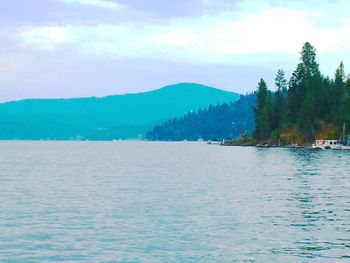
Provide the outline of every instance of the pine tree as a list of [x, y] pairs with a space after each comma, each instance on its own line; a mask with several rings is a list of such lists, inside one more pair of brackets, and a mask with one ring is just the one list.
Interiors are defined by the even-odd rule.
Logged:
[[305, 69], [306, 78], [308, 79], [320, 77], [319, 65], [316, 60], [316, 49], [308, 42], [307, 42], [303, 45], [301, 53], [300, 51], [301, 57], [301, 61]]
[[291, 77], [289, 82], [288, 97], [288, 122], [291, 123], [296, 123], [298, 119], [299, 113], [300, 108], [302, 103], [304, 94], [303, 89], [303, 82], [305, 78], [305, 71], [304, 67], [302, 63], [298, 63], [296, 70], [293, 73]]
[[347, 102], [346, 101], [345, 90], [346, 85], [345, 78], [345, 74], [343, 62], [341, 62], [335, 73], [334, 78], [334, 82], [332, 86], [331, 85], [330, 96], [330, 105], [329, 110], [331, 114], [332, 120], [332, 122], [338, 126], [342, 126], [342, 124], [344, 121], [345, 116], [346, 112], [344, 112], [345, 107], [342, 105]]
[[346, 83], [345, 82], [346, 78], [344, 69], [344, 65], [342, 61], [341, 62], [335, 73], [335, 79], [334, 77], [335, 85], [342, 89], [344, 88]]
[[258, 84], [257, 95], [257, 104], [255, 109], [256, 127], [255, 125], [254, 137], [259, 140], [264, 140], [269, 138], [271, 134], [272, 128], [272, 123], [273, 103], [272, 94], [268, 90], [266, 82], [262, 78]]
[[274, 101], [273, 120], [272, 124], [272, 128], [273, 130], [277, 129], [277, 130], [281, 129], [282, 125], [285, 121], [286, 117], [287, 103], [287, 81], [285, 78], [285, 73], [281, 68], [277, 73], [275, 80], [275, 84], [277, 88], [277, 91], [275, 92]]
[[310, 43], [306, 42], [302, 47], [300, 62], [293, 74], [289, 83], [288, 100], [289, 114], [288, 114], [290, 123], [296, 124], [305, 136], [304, 140], [310, 140], [314, 134], [315, 130], [319, 125], [322, 113], [321, 110], [324, 107], [322, 99], [323, 90], [322, 79], [318, 64], [316, 60], [316, 50]]

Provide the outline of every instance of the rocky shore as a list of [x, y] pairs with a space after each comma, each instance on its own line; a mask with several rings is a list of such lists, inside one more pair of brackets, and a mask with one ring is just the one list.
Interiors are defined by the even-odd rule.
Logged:
[[307, 148], [311, 148], [311, 144], [299, 144], [301, 145], [291, 143], [287, 144], [288, 143], [275, 142], [269, 141], [263, 142], [259, 142], [255, 139], [253, 138], [247, 137], [245, 138], [241, 138], [236, 140], [232, 140], [226, 141], [221, 145], [224, 146], [246, 146], [262, 148]]

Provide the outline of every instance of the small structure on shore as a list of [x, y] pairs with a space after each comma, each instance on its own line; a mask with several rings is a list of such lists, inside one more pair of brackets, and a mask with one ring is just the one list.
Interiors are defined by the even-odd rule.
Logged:
[[333, 139], [331, 140], [316, 140], [315, 144], [312, 145], [312, 148], [315, 149], [324, 149], [343, 150], [350, 150], [350, 135], [345, 135], [346, 130], [346, 126], [344, 122], [343, 129], [343, 131], [340, 139], [338, 140]]
[[313, 148], [320, 149], [328, 149], [341, 150], [342, 146], [342, 144], [337, 140], [316, 140], [315, 145], [314, 143]]

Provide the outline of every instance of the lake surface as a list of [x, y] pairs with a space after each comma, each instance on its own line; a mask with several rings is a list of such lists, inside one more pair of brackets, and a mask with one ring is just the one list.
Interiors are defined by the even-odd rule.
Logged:
[[0, 142], [0, 262], [53, 262], [57, 261], [106, 262], [350, 262], [350, 152], [330, 151], [315, 151], [291, 149], [265, 149], [215, 146], [202, 143], [102, 142]]

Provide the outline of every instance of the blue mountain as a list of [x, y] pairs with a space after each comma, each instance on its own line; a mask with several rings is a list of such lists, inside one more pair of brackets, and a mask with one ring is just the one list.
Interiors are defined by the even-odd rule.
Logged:
[[154, 126], [170, 118], [181, 116], [189, 112], [207, 108], [211, 105], [226, 103], [240, 99], [238, 94], [202, 85], [190, 83], [181, 83], [145, 93], [118, 95], [99, 98], [51, 99], [30, 99], [4, 103], [0, 104], [0, 139], [37, 140], [41, 139], [64, 140], [74, 139], [101, 140], [144, 138], [146, 132]]

